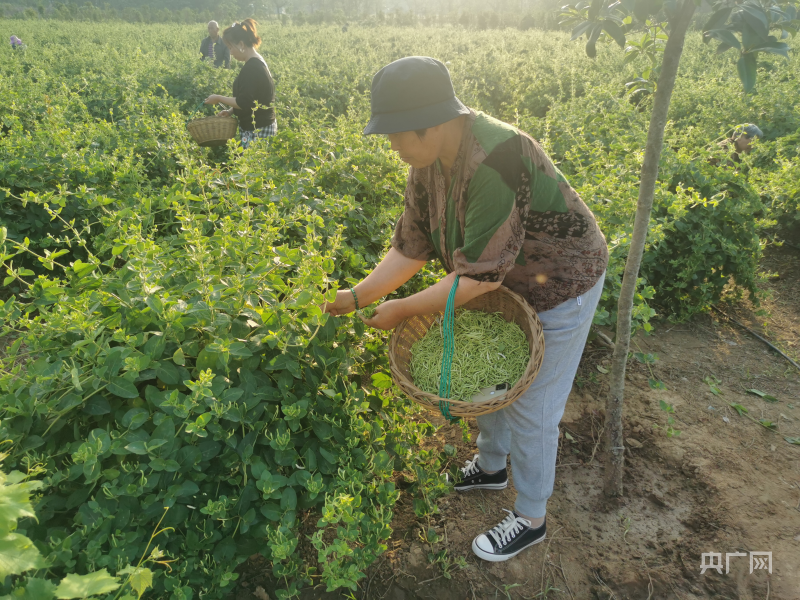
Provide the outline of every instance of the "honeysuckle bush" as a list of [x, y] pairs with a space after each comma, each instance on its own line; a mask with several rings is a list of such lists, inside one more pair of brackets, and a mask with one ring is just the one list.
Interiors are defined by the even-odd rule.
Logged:
[[[454, 450], [419, 449], [431, 427], [392, 387], [387, 371], [386, 336], [349, 317], [325, 318], [319, 308], [335, 289], [362, 278], [383, 255], [401, 207], [406, 170], [380, 136], [360, 136], [368, 115], [371, 75], [389, 61], [410, 54], [429, 54], [449, 63], [456, 90], [466, 104], [521, 126], [539, 140], [597, 216], [610, 245], [611, 259], [596, 324], [614, 326], [623, 266], [629, 248], [648, 114], [645, 105], [625, 94], [625, 84], [647, 64], [644, 57], [626, 63], [609, 51], [589, 62], [567, 35], [532, 31], [485, 32], [444, 29], [297, 27], [265, 29], [262, 50], [277, 81], [279, 135], [242, 153], [235, 145], [207, 150], [194, 145], [184, 126], [202, 98], [229, 90], [236, 70], [213, 69], [195, 56], [204, 26], [97, 24], [14, 21], [14, 31], [29, 44], [25, 54], [0, 51], [0, 222], [3, 233], [0, 327], [0, 439], [12, 443], [4, 466], [42, 484], [33, 499], [38, 519], [24, 517], [19, 526], [43, 554], [53, 586], [66, 575], [100, 571], [118, 574], [140, 559], [158, 523], [171, 528], [156, 540], [168, 566], [153, 563], [153, 597], [223, 596], [232, 589], [240, 562], [258, 552], [267, 558], [281, 598], [309, 583], [352, 588], [384, 547], [398, 491], [393, 482], [402, 471], [419, 518], [435, 513]], [[797, 214], [798, 58], [774, 68], [770, 58], [759, 59], [759, 92], [744, 97], [729, 53], [718, 56], [697, 36], [689, 37], [667, 129], [648, 247], [634, 309], [634, 326], [648, 329], [655, 312], [682, 319], [718, 301], [731, 280], [743, 291], [756, 291], [758, 257], [765, 240]], [[756, 122], [767, 134], [740, 166], [730, 167], [716, 142], [741, 122]], [[422, 289], [441, 274], [433, 264], [399, 290], [399, 296]], [[10, 578], [0, 592], [22, 594], [24, 578]]]
[[[363, 138], [359, 132], [369, 113], [370, 75], [386, 62], [407, 54], [428, 53], [447, 61], [460, 97], [469, 105], [519, 125], [539, 138], [598, 216], [612, 247], [611, 263], [596, 323], [612, 326], [633, 213], [648, 111], [625, 92], [625, 83], [649, 63], [644, 55], [623, 60], [606, 51], [588, 63], [581, 48], [557, 33], [507, 31], [501, 42], [489, 33], [451, 29], [437, 31], [354, 27], [345, 34], [333, 27], [282, 27], [271, 24], [262, 47], [278, 84], [279, 137], [268, 147], [238, 157], [228, 151], [209, 152], [193, 146], [182, 126], [199, 99], [228, 88], [235, 72], [211, 68], [195, 58], [197, 37], [204, 33], [188, 26], [177, 35], [174, 28], [154, 24], [144, 31], [126, 25], [38, 22], [27, 31], [24, 22], [14, 22], [30, 46], [25, 55], [0, 55], [4, 97], [0, 117], [14, 133], [0, 137], [0, 152], [6, 146], [6, 181], [0, 181], [0, 202], [10, 237], [57, 252], [63, 223], [44, 219], [44, 213], [21, 200], [24, 192], [53, 193], [55, 185], [63, 186], [64, 217], [96, 223], [92, 193], [112, 199], [114, 205], [135, 194], [144, 199], [172, 186], [173, 179], [197, 161], [210, 160], [235, 172], [259, 170], [277, 187], [304, 179], [303, 186], [354, 197], [370, 214], [389, 223], [400, 212], [404, 170], [381, 139]], [[796, 58], [759, 57], [761, 87], [756, 95], [742, 96], [731, 52], [719, 55], [697, 35], [689, 39], [666, 140], [673, 152], [661, 174], [659, 203], [668, 208], [678, 187], [672, 173], [707, 159], [709, 148], [738, 122], [759, 122], [771, 144], [797, 132], [800, 122], [792, 103], [798, 88]], [[646, 327], [656, 311], [683, 318], [720, 299], [715, 280], [711, 295], [689, 296], [676, 304], [673, 291], [658, 284], [659, 273], [643, 271], [642, 287], [636, 302], [634, 325]], [[769, 163], [749, 183], [748, 196], [760, 196], [768, 213], [793, 207], [791, 152], [784, 152], [783, 170]], [[759, 245], [737, 239], [717, 245], [727, 262], [743, 263], [729, 270], [742, 289], [753, 291], [754, 263], [744, 256]], [[713, 193], [729, 197], [724, 166], [708, 176], [719, 183]], [[718, 252], [706, 261], [700, 252], [695, 258], [705, 272], [719, 268]], [[696, 286], [697, 278], [682, 276], [675, 290]], [[655, 249], [663, 231], [657, 223], [650, 234]], [[62, 50], [71, 39], [86, 40], [65, 54]], [[20, 257], [25, 267], [38, 272], [39, 264]]]
[[[0, 504], [3, 508], [0, 518], [0, 578], [25, 576], [25, 580], [19, 579], [12, 593], [4, 597], [9, 599], [26, 598], [35, 598], [39, 600], [66, 599], [81, 599], [97, 596], [106, 596], [116, 591], [115, 597], [130, 599], [140, 597], [152, 584], [153, 571], [146, 565], [168, 565], [169, 561], [157, 546], [145, 549], [145, 553], [136, 564], [118, 570], [115, 577], [104, 569], [80, 575], [71, 572], [60, 580], [45, 577], [39, 574], [46, 568], [47, 563], [42, 552], [25, 533], [18, 530], [18, 522], [22, 519], [31, 519], [37, 517], [32, 502], [34, 495], [42, 489], [42, 482], [33, 478], [40, 474], [40, 468], [33, 468], [24, 473], [20, 471], [0, 472]], [[151, 537], [151, 541], [164, 531], [156, 529]], [[0, 453], [0, 464], [7, 457], [7, 453]]]
[[[121, 570], [139, 558], [158, 522], [174, 529], [159, 542], [172, 568], [154, 572], [154, 593], [179, 598], [223, 595], [236, 578], [235, 567], [256, 552], [271, 560], [279, 597], [289, 597], [314, 574], [330, 588], [352, 587], [385, 546], [397, 491], [391, 479], [396, 466], [417, 465], [410, 452], [430, 426], [410, 421], [411, 407], [388, 392], [383, 340], [366, 332], [360, 320], [323, 316], [320, 306], [334, 294], [339, 278], [361, 273], [363, 256], [344, 245], [344, 234], [371, 228], [352, 198], [251, 195], [262, 183], [242, 183], [244, 178], [209, 185], [203, 197], [176, 188], [152, 213], [169, 204], [177, 224], [176, 232], [153, 236], [154, 222], [147, 210], [108, 211], [103, 220], [105, 229], [84, 261], [54, 265], [55, 277], [17, 275], [27, 290], [2, 304], [3, 334], [17, 338], [4, 354], [0, 392], [4, 415], [0, 434], [14, 446], [7, 461], [12, 468], [39, 469], [48, 492], [37, 503], [38, 523], [29, 523], [25, 532], [32, 540], [52, 545], [47, 562], [52, 571]], [[317, 532], [304, 541], [296, 534], [301, 516], [315, 514]], [[301, 542], [316, 549], [318, 560], [309, 564], [300, 559]], [[29, 250], [4, 243], [6, 255]], [[430, 489], [447, 487], [436, 473]], [[376, 379], [367, 389], [361, 384], [364, 374]], [[86, 244], [75, 229], [73, 243]]]

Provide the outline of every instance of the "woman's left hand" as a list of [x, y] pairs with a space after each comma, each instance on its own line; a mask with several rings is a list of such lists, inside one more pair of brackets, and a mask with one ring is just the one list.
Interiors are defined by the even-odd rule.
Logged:
[[369, 326], [377, 329], [386, 330], [394, 329], [407, 315], [403, 312], [402, 300], [391, 300], [381, 304], [376, 307], [376, 311], [371, 319], [367, 319], [360, 315], [359, 316], [364, 323]]
[[216, 94], [213, 94], [206, 98], [204, 102], [206, 104], [216, 104], [220, 103], [221, 96]]

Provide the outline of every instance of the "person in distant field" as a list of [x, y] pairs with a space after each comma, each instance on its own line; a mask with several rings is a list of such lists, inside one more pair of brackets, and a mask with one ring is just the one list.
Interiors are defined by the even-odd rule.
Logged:
[[11, 35], [13, 36], [10, 36], [10, 40], [11, 48], [14, 50], [23, 46], [23, 44], [22, 40], [15, 35]]
[[209, 36], [202, 40], [200, 48], [201, 60], [214, 60], [214, 67], [219, 67], [230, 68], [230, 51], [219, 35], [219, 24], [215, 21], [210, 21], [207, 27]]
[[432, 260], [438, 258], [448, 275], [426, 289], [405, 298], [382, 302], [371, 319], [361, 318], [367, 325], [384, 330], [393, 329], [406, 318], [443, 311], [458, 274], [455, 302], [459, 306], [502, 285], [522, 296], [537, 313], [543, 326], [545, 351], [538, 377], [517, 401], [496, 412], [477, 417], [479, 454], [466, 462], [454, 490], [504, 490], [508, 485], [507, 461], [510, 455], [517, 495], [514, 508], [498, 525], [475, 536], [471, 547], [477, 556], [488, 561], [505, 561], [546, 538], [546, 504], [553, 491], [561, 420], [603, 288], [608, 258], [608, 246], [593, 214], [538, 143], [518, 128], [466, 107], [456, 97], [446, 65], [430, 57], [405, 57], [384, 67], [372, 78], [370, 119], [363, 134], [386, 134], [392, 148], [409, 167], [403, 213], [397, 222], [390, 250], [369, 275], [352, 288], [338, 291], [334, 302], [323, 309], [333, 315], [347, 314], [393, 292]]
[[[752, 141], [757, 138], [759, 139], [763, 137], [763, 133], [760, 128], [753, 124], [743, 124], [735, 127], [730, 137], [718, 143], [719, 147], [726, 152], [731, 152], [730, 159], [727, 163], [728, 166], [733, 166], [741, 162], [740, 154], [749, 154], [752, 149]], [[719, 165], [720, 161], [718, 158], [712, 158], [708, 161], [715, 166]]]
[[266, 61], [256, 50], [261, 41], [256, 29], [257, 24], [252, 18], [239, 23], [235, 23], [223, 31], [222, 39], [233, 57], [237, 60], [245, 63], [233, 84], [233, 98], [214, 94], [205, 99], [206, 104], [225, 104], [232, 108], [220, 112], [217, 116], [226, 116], [235, 115], [238, 120], [242, 147], [247, 149], [254, 139], [273, 137], [277, 132], [277, 123], [273, 104], [275, 97], [275, 85]]

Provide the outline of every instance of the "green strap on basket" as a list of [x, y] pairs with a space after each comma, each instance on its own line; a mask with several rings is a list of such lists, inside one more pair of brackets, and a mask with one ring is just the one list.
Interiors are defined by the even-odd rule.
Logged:
[[[456, 275], [455, 280], [448, 297], [443, 318], [443, 353], [438, 396], [441, 398], [449, 398], [451, 391], [451, 380], [452, 362], [454, 351], [455, 303], [455, 299], [460, 277]], [[458, 421], [460, 417], [454, 416], [450, 413], [450, 403], [444, 400], [439, 400], [439, 406], [441, 413], [449, 422], [453, 423]]]
[[196, 114], [200, 111], [204, 104], [204, 100], [201, 100], [195, 108], [189, 115], [187, 119], [187, 122], [192, 120]]

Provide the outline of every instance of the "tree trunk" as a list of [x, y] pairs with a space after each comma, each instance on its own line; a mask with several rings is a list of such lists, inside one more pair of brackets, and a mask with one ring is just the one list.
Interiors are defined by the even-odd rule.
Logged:
[[670, 24], [669, 38], [666, 44], [649, 126], [645, 155], [641, 171], [639, 194], [632, 239], [624, 273], [618, 304], [617, 331], [611, 369], [610, 388], [606, 404], [605, 431], [608, 457], [605, 473], [604, 491], [607, 496], [621, 496], [623, 491], [624, 446], [622, 424], [622, 414], [627, 356], [630, 342], [632, 309], [638, 276], [649, 226], [667, 117], [686, 34], [696, 7], [694, 0], [683, 0], [675, 17]]

